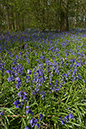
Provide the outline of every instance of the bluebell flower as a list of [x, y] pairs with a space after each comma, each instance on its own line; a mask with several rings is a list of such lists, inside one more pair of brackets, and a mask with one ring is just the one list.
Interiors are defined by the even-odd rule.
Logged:
[[39, 59], [36, 59], [37, 62], [39, 62]]
[[22, 106], [20, 105], [19, 104], [18, 108], [22, 109]]
[[49, 89], [53, 89], [53, 86], [52, 81], [48, 84], [52, 87]]
[[31, 126], [31, 127], [35, 127], [33, 128], [36, 129], [37, 126], [39, 129], [40, 124], [36, 123], [39, 121], [35, 118], [35, 119], [32, 118], [29, 122]]
[[33, 80], [31, 78], [31, 86], [33, 84]]
[[55, 89], [55, 92], [60, 91], [58, 90], [62, 87], [61, 86], [60, 84], [58, 89]]
[[86, 66], [86, 60], [85, 62], [85, 68]]
[[43, 76], [43, 70], [41, 69], [37, 69], [37, 72], [39, 76]]
[[16, 109], [20, 103], [19, 100], [15, 100], [17, 101], [13, 101], [15, 102], [13, 103], [15, 106]]
[[4, 111], [4, 109], [1, 113], [0, 111], [0, 115], [3, 115]]
[[41, 86], [41, 84], [39, 83], [36, 84], [39, 86]]
[[38, 87], [35, 89], [36, 93], [40, 92], [39, 91], [39, 88]]
[[29, 68], [27, 71], [27, 74], [31, 74], [31, 70]]
[[69, 120], [69, 115], [68, 114], [65, 118], [67, 123]]
[[76, 68], [80, 66], [81, 65], [77, 62], [76, 66], [74, 67]]
[[73, 74], [74, 76], [77, 71], [77, 69], [75, 69], [73, 70]]
[[30, 55], [29, 54], [28, 50], [26, 53], [26, 56]]
[[65, 118], [62, 119], [62, 117], [60, 117], [61, 122], [62, 120], [62, 125], [65, 125], [65, 121], [64, 123]]
[[8, 77], [8, 82], [13, 81], [14, 81], [14, 77], [13, 76], [9, 76], [11, 77]]
[[34, 129], [38, 129], [35, 127], [38, 127], [39, 129], [40, 126], [41, 125], [36, 123]]
[[28, 62], [29, 64], [29, 60], [27, 56], [26, 59]]
[[39, 58], [42, 60], [45, 59], [45, 56], [43, 56]]
[[35, 95], [35, 91], [33, 90], [31, 94], [34, 95]]
[[26, 112], [26, 114], [31, 113], [29, 114], [33, 115], [33, 112], [29, 109], [27, 109]]
[[16, 77], [15, 80], [16, 81], [20, 82], [20, 80], [21, 82], [20, 77]]
[[34, 119], [32, 118], [29, 122], [32, 128], [33, 126], [34, 128], [35, 123], [34, 125]]
[[70, 113], [69, 115], [69, 119], [71, 119], [71, 117], [74, 121], [74, 115]]
[[39, 122], [38, 121], [35, 117], [34, 122], [35, 123]]
[[21, 103], [22, 106], [24, 104], [22, 100]]
[[43, 74], [43, 80], [46, 81], [45, 77], [44, 76]]
[[16, 66], [16, 70], [20, 75], [23, 71], [23, 67], [22, 64], [19, 63], [17, 67]]
[[6, 70], [6, 71], [10, 76], [11, 74], [11, 70]]
[[62, 57], [61, 59], [61, 63], [63, 66], [64, 63]]
[[15, 76], [18, 76], [18, 73], [15, 73]]
[[39, 120], [41, 120], [42, 117], [44, 117], [41, 113], [39, 116]]
[[45, 96], [45, 92], [43, 91], [39, 94], [42, 94], [42, 96], [41, 96], [44, 101]]
[[69, 120], [69, 119], [73, 119], [74, 121], [74, 115], [70, 113], [70, 114], [66, 116], [62, 119], [62, 117], [60, 117], [61, 121], [62, 121], [62, 125], [65, 125], [65, 118], [67, 123]]
[[31, 129], [29, 127], [25, 126], [25, 129]]
[[27, 98], [24, 96], [28, 95], [24, 92], [23, 91], [22, 89], [18, 94], [18, 95], [21, 99], [22, 100]]
[[19, 55], [22, 56], [21, 52], [19, 52]]
[[19, 82], [15, 85], [18, 90], [21, 84], [21, 82]]
[[81, 79], [81, 76], [79, 75], [77, 75], [77, 79]]
[[26, 106], [26, 108], [29, 108], [29, 106]]
[[16, 55], [15, 54], [15, 59], [19, 59], [20, 58]]
[[29, 82], [30, 78], [30, 76], [26, 76], [26, 82]]
[[55, 80], [55, 86], [57, 86], [57, 82], [59, 81]]

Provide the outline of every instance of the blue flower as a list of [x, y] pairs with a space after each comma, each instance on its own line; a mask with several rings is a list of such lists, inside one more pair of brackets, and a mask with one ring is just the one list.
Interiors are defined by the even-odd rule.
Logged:
[[36, 94], [37, 93], [39, 92], [39, 88], [37, 87], [35, 90]]
[[38, 129], [36, 127], [38, 127], [39, 129], [40, 126], [41, 125], [36, 123], [35, 126], [35, 128], [33, 129]]
[[62, 57], [61, 59], [61, 63], [63, 66], [64, 63]]
[[43, 76], [43, 70], [41, 69], [37, 69], [37, 72], [39, 76]]
[[29, 68], [27, 71], [27, 74], [31, 74], [31, 70]]
[[65, 125], [65, 118], [67, 123], [69, 120], [69, 119], [73, 119], [74, 121], [74, 115], [70, 113], [70, 114], [66, 116], [62, 119], [62, 117], [60, 117], [61, 122], [62, 120], [62, 125]]
[[15, 80], [16, 81], [20, 82], [20, 80], [21, 82], [20, 77], [16, 77]]
[[18, 108], [22, 109], [22, 106], [20, 105], [19, 104]]
[[29, 114], [33, 115], [33, 112], [29, 109], [27, 109], [26, 112], [26, 114], [31, 113]]
[[15, 106], [16, 109], [20, 103], [19, 100], [15, 100], [17, 101], [13, 101], [15, 102], [13, 103]]
[[71, 117], [74, 121], [74, 115], [70, 113], [69, 115], [69, 119], [71, 119]]
[[26, 76], [26, 82], [29, 82], [30, 78], [30, 76]]
[[27, 56], [26, 59], [28, 62], [29, 64], [29, 60]]
[[4, 109], [1, 113], [0, 111], [0, 115], [3, 115]]
[[81, 79], [81, 76], [79, 75], [77, 75], [77, 79]]
[[52, 81], [49, 83], [51, 87], [50, 89], [51, 89], [52, 91], [53, 87]]
[[28, 95], [24, 92], [23, 91], [22, 89], [18, 94], [18, 95], [21, 99], [22, 100], [27, 98], [24, 96]]
[[69, 120], [69, 115], [68, 114], [65, 118], [67, 123]]
[[25, 126], [25, 129], [31, 129], [29, 127]]
[[44, 117], [41, 113], [39, 116], [39, 120], [41, 120], [42, 117]]
[[33, 126], [34, 128], [35, 123], [34, 125], [34, 119], [32, 118], [29, 122], [32, 128]]
[[11, 74], [11, 70], [6, 70], [6, 71], [10, 76]]
[[62, 120], [62, 125], [65, 125], [65, 121], [64, 123], [65, 118], [62, 119], [62, 117], [60, 117], [61, 122]]
[[35, 91], [33, 90], [31, 94], [34, 95], [35, 95]]
[[[29, 122], [32, 128], [33, 126], [34, 128], [35, 129], [36, 129], [37, 126], [39, 129], [40, 124], [36, 123], [39, 121], [35, 118], [35, 119], [32, 118]], [[36, 127], [34, 127], [34, 126], [35, 126]]]
[[19, 87], [21, 84], [21, 82], [19, 82], [15, 85], [18, 90], [19, 88]]
[[13, 76], [9, 76], [11, 77], [8, 77], [8, 82], [13, 81], [14, 81], [14, 80]]
[[26, 106], [26, 108], [29, 108], [29, 106]]
[[44, 101], [45, 96], [45, 92], [43, 91], [39, 94], [42, 94], [42, 96], [41, 96]]
[[73, 74], [74, 76], [77, 71], [77, 69], [75, 69], [73, 70]]
[[35, 123], [39, 122], [38, 121], [35, 117], [34, 122]]
[[16, 59], [20, 59], [19, 58], [16, 54], [15, 57]]
[[54, 92], [60, 91], [58, 90], [62, 87], [61, 86], [59, 83], [59, 88], [54, 90], [56, 91]]

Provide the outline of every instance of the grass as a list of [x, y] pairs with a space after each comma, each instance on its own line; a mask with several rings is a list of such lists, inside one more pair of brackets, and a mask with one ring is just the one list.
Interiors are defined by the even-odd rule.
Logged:
[[86, 31], [80, 29], [70, 30], [70, 32], [56, 33], [52, 32], [48, 33], [39, 33], [34, 30], [27, 30], [23, 32], [6, 32], [0, 35], [0, 128], [5, 129], [20, 129], [18, 128], [25, 129], [37, 129], [35, 128], [44, 129], [86, 129]]

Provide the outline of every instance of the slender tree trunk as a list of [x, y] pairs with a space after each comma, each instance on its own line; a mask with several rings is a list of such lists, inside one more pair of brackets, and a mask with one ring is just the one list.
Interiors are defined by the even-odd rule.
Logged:
[[12, 30], [15, 30], [14, 20], [14, 16], [13, 12], [11, 12], [11, 16], [12, 18], [11, 22], [12, 26]]
[[10, 16], [9, 11], [9, 7], [7, 7], [7, 17], [8, 29], [9, 31], [11, 29], [10, 22], [10, 17], [9, 19]]
[[59, 8], [60, 12], [60, 32], [64, 31], [64, 24], [65, 14], [62, 8], [62, 0], [60, 0], [60, 10]]
[[86, 25], [86, 15], [85, 17], [85, 27]]
[[24, 21], [24, 13], [22, 16], [22, 30], [23, 32], [25, 28]]
[[69, 31], [69, 23], [68, 14], [69, 10], [68, 7], [69, 9], [69, 4], [67, 0], [66, 12], [66, 31]]
[[15, 17], [14, 23], [15, 29], [16, 31], [17, 29], [17, 19], [16, 12], [14, 13]]
[[3, 16], [2, 11], [3, 6], [1, 4], [0, 7], [0, 29], [2, 27], [3, 21], [3, 17], [2, 14]]

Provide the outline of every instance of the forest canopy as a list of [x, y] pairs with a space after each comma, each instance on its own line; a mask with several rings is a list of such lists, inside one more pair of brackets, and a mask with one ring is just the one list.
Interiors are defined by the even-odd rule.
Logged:
[[79, 26], [83, 27], [86, 26], [86, 1], [84, 0], [34, 0], [1, 0], [0, 3], [0, 26], [1, 30], [13, 30], [17, 31], [19, 30], [23, 31], [27, 28], [37, 28], [41, 31], [45, 31], [45, 29], [48, 29], [49, 31], [53, 29], [57, 31], [68, 31], [70, 27], [75, 27]]

